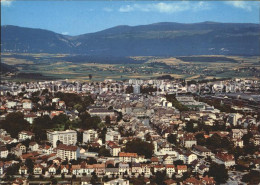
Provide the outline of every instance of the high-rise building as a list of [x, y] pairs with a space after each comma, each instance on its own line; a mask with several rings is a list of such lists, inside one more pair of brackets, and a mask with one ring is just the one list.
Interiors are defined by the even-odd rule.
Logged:
[[47, 133], [47, 137], [48, 141], [52, 144], [54, 148], [58, 146], [56, 145], [58, 140], [64, 144], [69, 145], [75, 145], [77, 141], [77, 132], [73, 130], [67, 130], [65, 131], [51, 131], [53, 132], [49, 131]]

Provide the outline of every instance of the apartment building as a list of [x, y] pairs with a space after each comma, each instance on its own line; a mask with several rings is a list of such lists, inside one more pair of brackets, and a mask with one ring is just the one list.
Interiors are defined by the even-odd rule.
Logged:
[[117, 141], [118, 142], [121, 138], [121, 136], [119, 132], [115, 131], [108, 131], [106, 135], [106, 141]]
[[80, 151], [78, 147], [76, 146], [61, 144], [57, 147], [57, 156], [61, 158], [63, 160], [67, 160], [65, 159], [72, 160], [77, 160], [78, 156], [79, 158], [80, 152]]
[[57, 142], [58, 140], [64, 144], [69, 145], [75, 145], [77, 141], [77, 132], [73, 130], [68, 130], [64, 131], [48, 131], [47, 133], [47, 137], [48, 141], [52, 144], [54, 148], [57, 147]]
[[94, 140], [98, 138], [98, 134], [97, 131], [93, 130], [87, 130], [83, 132], [83, 143], [94, 142]]

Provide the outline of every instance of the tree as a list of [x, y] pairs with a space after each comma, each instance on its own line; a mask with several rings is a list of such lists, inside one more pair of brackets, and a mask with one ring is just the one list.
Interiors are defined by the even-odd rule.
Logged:
[[244, 175], [243, 176], [241, 181], [249, 184], [259, 184], [260, 182], [260, 172], [253, 170], [248, 173]]
[[126, 90], [126, 94], [129, 94], [133, 93], [133, 86], [127, 86]]
[[224, 167], [226, 166], [222, 164], [220, 165], [216, 163], [212, 163], [210, 166], [209, 170], [208, 175], [213, 177], [217, 183], [225, 183], [227, 181], [228, 177], [228, 170]]
[[98, 182], [98, 178], [95, 172], [94, 172], [90, 175], [92, 175], [91, 180], [90, 179], [91, 184], [96, 184]]
[[32, 174], [33, 172], [34, 165], [33, 161], [29, 158], [27, 158], [25, 162], [25, 166], [26, 165], [28, 169], [28, 173]]
[[111, 123], [111, 121], [110, 116], [106, 116], [105, 119], [105, 121], [106, 125], [110, 125]]
[[29, 130], [30, 128], [30, 124], [24, 118], [24, 117], [23, 113], [19, 112], [15, 112], [13, 113], [9, 113], [6, 117], [6, 119], [0, 122], [0, 124], [1, 128], [5, 129], [12, 137], [17, 137], [18, 133], [23, 130]]
[[206, 144], [206, 140], [204, 136], [204, 134], [200, 133], [195, 135], [197, 142], [198, 145], [200, 145], [204, 146]]
[[165, 170], [164, 172], [158, 171], [157, 171], [155, 175], [155, 181], [157, 185], [163, 185], [163, 182], [166, 176]]
[[62, 124], [62, 125], [66, 123], [69, 119], [67, 115], [63, 114], [61, 114], [54, 116], [52, 119], [52, 125]]
[[6, 175], [8, 175], [12, 176], [17, 174], [19, 170], [20, 165], [18, 164], [13, 164], [13, 165], [8, 167], [6, 170]]
[[104, 147], [101, 147], [98, 153], [100, 153], [97, 155], [107, 157], [111, 157], [110, 151]]
[[51, 176], [50, 178], [51, 180], [52, 185], [53, 184], [57, 184], [58, 182], [56, 178], [53, 177], [55, 176]]
[[167, 141], [171, 143], [176, 145], [177, 143], [177, 138], [176, 134], [169, 134], [167, 137]]
[[126, 144], [126, 152], [138, 153], [136, 154], [140, 155], [144, 155], [147, 158], [151, 158], [152, 156], [154, 147], [152, 143], [150, 143], [143, 141], [142, 140], [138, 138], [139, 139], [135, 139], [131, 141], [128, 141]]
[[250, 141], [250, 140], [253, 136], [254, 135], [250, 132], [246, 133], [248, 134], [243, 135], [242, 139], [244, 144], [244, 145], [248, 145]]
[[208, 148], [213, 150], [219, 148], [221, 148], [221, 137], [217, 134], [213, 134], [211, 137], [206, 140], [206, 144]]

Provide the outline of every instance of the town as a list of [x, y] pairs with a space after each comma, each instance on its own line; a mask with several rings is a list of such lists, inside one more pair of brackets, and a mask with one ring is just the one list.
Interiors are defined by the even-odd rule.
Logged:
[[0, 99], [0, 184], [71, 184], [137, 185], [150, 184], [166, 185], [183, 184], [199, 184], [203, 185], [222, 184], [260, 184], [260, 82], [254, 79], [219, 79], [199, 81], [189, 81], [167, 78], [167, 75], [159, 79], [152, 79], [148, 80], [134, 79], [119, 81], [107, 79], [101, 82], [92, 81], [84, 82], [64, 80], [51, 81], [19, 82], [2, 81]]

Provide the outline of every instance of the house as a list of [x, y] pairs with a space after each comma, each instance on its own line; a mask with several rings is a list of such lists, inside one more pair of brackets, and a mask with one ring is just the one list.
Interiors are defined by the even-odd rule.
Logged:
[[6, 147], [0, 147], [0, 158], [6, 158], [7, 157], [9, 152], [8, 151]]
[[197, 145], [197, 141], [194, 135], [192, 134], [187, 134], [185, 135], [183, 136], [185, 137], [180, 138], [181, 142], [182, 145], [187, 148], [191, 148], [193, 145]]
[[26, 166], [20, 166], [19, 170], [19, 174], [22, 175], [22, 174], [27, 175], [28, 169]]
[[170, 179], [172, 176], [175, 172], [175, 166], [170, 164], [167, 164], [166, 166], [165, 164], [166, 174]]
[[130, 153], [120, 152], [119, 155], [119, 161], [124, 162], [134, 162], [137, 157], [138, 157], [137, 153]]
[[209, 167], [205, 166], [207, 165], [202, 164], [198, 166], [198, 171], [197, 169], [198, 173], [199, 173], [203, 175], [205, 172], [209, 171]]
[[38, 143], [34, 142], [30, 142], [29, 145], [29, 149], [32, 151], [36, 151], [40, 148], [39, 147]]
[[232, 140], [234, 144], [234, 147], [238, 147], [242, 148], [244, 145], [243, 144], [243, 140], [241, 139], [236, 138], [232, 139]]
[[117, 178], [119, 179], [115, 179], [107, 182], [104, 182], [104, 185], [129, 185], [129, 180], [123, 179]]
[[31, 124], [33, 124], [33, 122], [37, 117], [37, 115], [33, 113], [29, 113], [29, 114], [24, 115], [24, 119], [30, 123]]
[[215, 162], [219, 164], [223, 164], [227, 167], [228, 167], [232, 166], [236, 164], [235, 161], [234, 156], [232, 154], [222, 153], [217, 153], [215, 157]]
[[35, 135], [35, 134], [29, 131], [22, 131], [18, 133], [18, 137], [19, 141], [23, 141], [28, 139], [31, 140]]
[[54, 175], [55, 175], [58, 168], [59, 167], [55, 164], [52, 164], [48, 169], [49, 174]]
[[52, 146], [46, 144], [44, 145], [43, 145], [39, 148], [42, 152], [44, 154], [52, 154], [53, 153], [53, 149]]
[[172, 179], [168, 179], [164, 181], [164, 184], [169, 185], [177, 185], [177, 182]]
[[95, 171], [98, 176], [103, 176], [105, 173], [105, 164], [103, 163], [101, 164], [93, 164], [94, 171]]
[[161, 164], [159, 165], [155, 165], [154, 168], [154, 173], [158, 172], [159, 170], [161, 172], [165, 170], [165, 166]]
[[196, 155], [193, 153], [189, 152], [185, 152], [184, 155], [186, 164], [191, 164], [192, 162], [193, 161], [197, 159], [197, 155]]
[[204, 157], [208, 157], [212, 156], [212, 154], [210, 150], [203, 146], [200, 145], [196, 145], [192, 147], [192, 152], [199, 156]]
[[247, 130], [248, 129], [232, 129], [231, 133], [232, 131], [232, 137], [237, 139], [241, 139], [243, 136], [244, 135], [248, 133]]
[[130, 168], [128, 163], [119, 163], [119, 174], [122, 175], [129, 175], [130, 173]]
[[3, 175], [4, 171], [4, 162], [0, 161], [0, 175]]
[[136, 176], [137, 177], [140, 173], [141, 175], [142, 171], [141, 164], [139, 163], [132, 163], [132, 167], [131, 172], [132, 170], [132, 175]]
[[205, 185], [215, 185], [216, 183], [213, 177], [208, 177], [208, 175], [207, 175], [201, 179], [202, 183]]
[[159, 159], [156, 157], [152, 157], [150, 161], [152, 162], [150, 163], [154, 165], [159, 164]]
[[61, 165], [61, 174], [68, 174], [69, 172], [69, 165]]
[[106, 168], [105, 170], [105, 174], [109, 177], [117, 177], [115, 176], [119, 175], [119, 168]]
[[74, 175], [81, 175], [81, 165], [71, 165], [71, 173]]
[[150, 177], [151, 173], [151, 166], [148, 164], [141, 164], [142, 174], [144, 174], [145, 177]]
[[169, 164], [173, 164], [173, 160], [174, 161], [172, 156], [166, 155], [163, 157], [163, 164], [166, 164], [164, 165]]
[[177, 165], [177, 173], [180, 174], [184, 174], [182, 173], [187, 172], [187, 166], [185, 165]]
[[16, 178], [12, 183], [12, 185], [29, 185], [29, 181], [25, 178]]
[[119, 156], [119, 154], [121, 151], [121, 147], [116, 144], [115, 142], [109, 141], [107, 142], [106, 143], [106, 148], [111, 152], [109, 153], [113, 156]]
[[23, 152], [21, 153], [25, 153], [26, 151], [26, 146], [21, 143], [20, 143], [18, 144], [17, 144], [15, 148], [19, 149], [19, 150]]
[[31, 110], [33, 108], [33, 104], [32, 104], [31, 100], [27, 99], [23, 99], [25, 100], [22, 100], [22, 103], [23, 109], [27, 109]]
[[187, 178], [183, 183], [185, 185], [203, 185], [202, 181], [197, 179], [193, 177], [189, 177], [191, 178]]
[[34, 164], [33, 173], [36, 175], [41, 175], [43, 172], [44, 167], [42, 165], [38, 164], [36, 164], [35, 166]]

